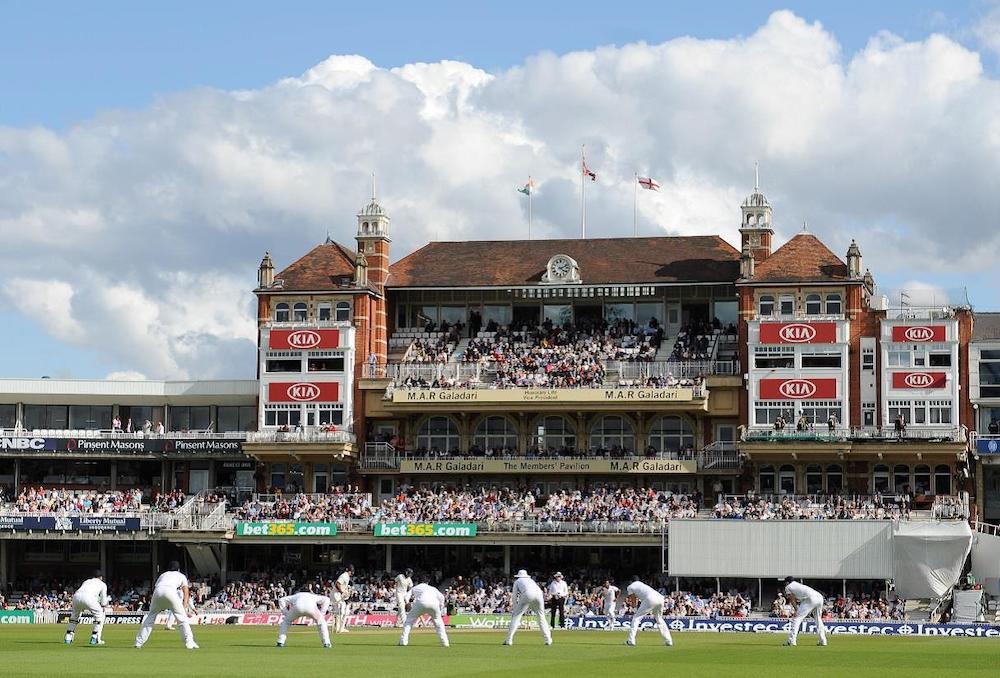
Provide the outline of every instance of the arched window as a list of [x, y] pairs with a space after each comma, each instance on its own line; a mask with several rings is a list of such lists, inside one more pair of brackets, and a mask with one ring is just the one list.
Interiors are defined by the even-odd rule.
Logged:
[[796, 490], [795, 468], [791, 465], [784, 465], [780, 467], [779, 476], [779, 490], [781, 494], [785, 494], [794, 495]]
[[418, 431], [416, 438], [416, 445], [418, 450], [431, 450], [445, 452], [458, 452], [460, 441], [458, 427], [452, 419], [442, 416], [434, 416], [425, 420]]
[[952, 474], [949, 465], [942, 464], [935, 467], [934, 476], [934, 491], [936, 495], [948, 495], [952, 494]]
[[886, 493], [890, 491], [889, 478], [889, 467], [883, 464], [879, 464], [874, 466], [873, 475], [873, 491], [879, 493]]
[[759, 298], [759, 316], [773, 316], [775, 308], [775, 300], [773, 295], [764, 295]]
[[894, 466], [893, 473], [893, 491], [900, 494], [913, 489], [910, 485], [910, 470], [908, 465], [898, 464]]
[[546, 416], [538, 422], [535, 439], [535, 443], [541, 452], [562, 453], [574, 453], [576, 448], [576, 434], [575, 427], [567, 418], [559, 416]]
[[301, 301], [293, 305], [292, 314], [292, 320], [295, 322], [305, 322], [307, 319], [307, 305]]
[[826, 313], [832, 315], [840, 314], [843, 312], [842, 299], [841, 295], [838, 293], [835, 293], [826, 295]]
[[823, 477], [822, 466], [818, 464], [809, 464], [806, 470], [806, 494], [813, 495], [823, 493]]
[[839, 494], [843, 489], [843, 472], [842, 467], [838, 464], [832, 464], [827, 466], [826, 471], [826, 489], [829, 494]]
[[658, 453], [676, 453], [694, 445], [694, 433], [688, 420], [680, 416], [673, 415], [657, 418], [649, 432], [649, 445]]
[[336, 321], [341, 322], [346, 322], [350, 320], [350, 303], [342, 301], [337, 303], [336, 308]]
[[275, 308], [275, 322], [288, 322], [290, 318], [289, 313], [289, 305], [283, 302], [277, 304]]
[[760, 467], [758, 472], [759, 480], [759, 493], [763, 495], [771, 495], [775, 493], [775, 471], [774, 466], [766, 465]]
[[600, 450], [618, 450], [633, 453], [635, 449], [635, 435], [631, 422], [619, 415], [607, 415], [598, 419], [591, 428], [589, 446], [591, 451]]
[[930, 465], [915, 465], [913, 478], [914, 482], [914, 495], [926, 495], [931, 494], [931, 472]]
[[822, 302], [820, 294], [807, 294], [805, 300], [806, 315], [820, 315], [822, 312]]
[[332, 306], [330, 302], [320, 302], [317, 307], [317, 319], [320, 321], [328, 321], [332, 320]]
[[511, 451], [516, 451], [518, 442], [516, 426], [507, 418], [502, 416], [488, 416], [481, 420], [474, 431], [474, 445], [481, 450], [493, 449], [495, 452], [499, 452], [505, 448]]

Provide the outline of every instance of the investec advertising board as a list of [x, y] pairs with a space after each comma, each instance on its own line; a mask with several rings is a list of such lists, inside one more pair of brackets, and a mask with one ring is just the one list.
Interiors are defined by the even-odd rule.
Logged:
[[[914, 622], [849, 621], [832, 620], [824, 623], [826, 633], [834, 635], [872, 635], [895, 636], [1000, 638], [1000, 626], [984, 624], [938, 624]], [[790, 619], [716, 619], [693, 617], [668, 619], [667, 623], [671, 631], [763, 633], [776, 633], [787, 634], [790, 629]], [[567, 618], [566, 628], [579, 630], [604, 629], [608, 624], [608, 618], [604, 616], [581, 617], [577, 616]], [[808, 634], [816, 632], [815, 621], [805, 620], [800, 631]], [[654, 630], [656, 626], [652, 618], [646, 617], [640, 623], [640, 630]], [[615, 627], [623, 627], [631, 622], [631, 617], [620, 617], [615, 620]]]
[[499, 474], [514, 473], [518, 474], [529, 473], [582, 474], [604, 473], [613, 474], [692, 474], [697, 472], [697, 462], [692, 460], [637, 459], [600, 460], [560, 459], [488, 460], [468, 459], [444, 460], [405, 460], [400, 463], [400, 473], [420, 474], [427, 473], [494, 473]]
[[693, 400], [694, 392], [689, 388], [663, 389], [648, 388], [632, 389], [613, 389], [591, 388], [567, 389], [535, 389], [516, 388], [512, 389], [424, 389], [410, 390], [398, 389], [392, 392], [392, 403], [424, 403], [433, 402], [450, 403], [459, 402], [492, 403], [510, 402], [515, 403], [542, 402], [637, 402], [646, 403], [669, 402], [684, 402]]

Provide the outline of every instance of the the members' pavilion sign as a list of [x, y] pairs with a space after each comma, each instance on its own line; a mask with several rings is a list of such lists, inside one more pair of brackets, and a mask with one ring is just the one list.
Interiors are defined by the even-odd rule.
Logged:
[[690, 388], [624, 388], [531, 389], [527, 388], [499, 389], [395, 389], [392, 394], [392, 403], [449, 403], [468, 402], [472, 403], [589, 402], [631, 402], [650, 403], [690, 401], [694, 399], [694, 390]]
[[449, 474], [472, 473], [514, 474], [628, 474], [644, 475], [671, 474], [692, 474], [697, 472], [697, 461], [691, 460], [646, 459], [642, 458], [607, 459], [524, 459], [445, 459], [403, 460], [400, 464], [400, 474], [431, 474], [436, 473]]

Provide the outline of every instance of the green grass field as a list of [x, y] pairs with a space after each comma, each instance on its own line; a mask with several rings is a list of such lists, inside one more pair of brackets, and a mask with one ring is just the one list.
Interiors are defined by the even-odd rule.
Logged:
[[283, 650], [274, 647], [276, 629], [256, 627], [194, 627], [200, 650], [185, 651], [177, 633], [157, 628], [142, 651], [132, 647], [137, 627], [107, 627], [104, 647], [89, 647], [89, 626], [80, 626], [74, 646], [62, 644], [63, 627], [51, 625], [27, 626], [0, 626], [0, 676], [90, 677], [101, 678], [163, 676], [190, 678], [205, 676], [333, 676], [410, 678], [475, 676], [563, 678], [678, 675], [691, 676], [908, 676], [933, 675], [1000, 676], [1000, 646], [996, 640], [970, 639], [833, 636], [828, 648], [815, 647], [815, 636], [803, 635], [797, 648], [780, 647], [783, 636], [768, 634], [674, 634], [675, 647], [665, 648], [655, 632], [640, 632], [637, 648], [623, 647], [624, 632], [570, 631], [554, 633], [554, 646], [544, 647], [537, 631], [520, 631], [513, 647], [502, 647], [503, 634], [497, 632], [451, 631], [451, 648], [441, 648], [432, 630], [414, 630], [409, 647], [397, 647], [398, 632], [390, 630], [354, 631], [334, 637], [334, 648], [322, 649], [314, 629], [293, 629]]

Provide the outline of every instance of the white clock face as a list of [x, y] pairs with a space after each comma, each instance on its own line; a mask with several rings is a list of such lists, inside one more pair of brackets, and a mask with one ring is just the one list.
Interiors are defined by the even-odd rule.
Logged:
[[561, 278], [565, 278], [570, 275], [572, 268], [572, 264], [570, 260], [564, 257], [557, 257], [552, 262], [552, 271], [554, 275]]

